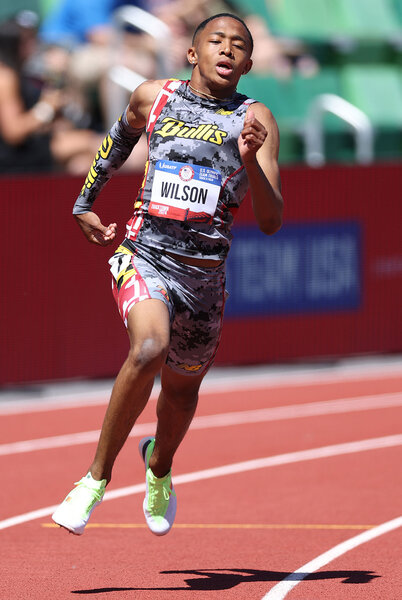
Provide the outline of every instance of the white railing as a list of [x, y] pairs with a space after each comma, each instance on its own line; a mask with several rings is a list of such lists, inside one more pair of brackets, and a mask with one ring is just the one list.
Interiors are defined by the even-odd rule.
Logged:
[[365, 113], [351, 103], [336, 95], [332, 94], [324, 94], [317, 96], [310, 107], [309, 112], [303, 128], [304, 139], [305, 143], [305, 160], [308, 165], [316, 167], [325, 164], [325, 139], [323, 123], [323, 118], [326, 113], [332, 113], [350, 125], [354, 131], [356, 148], [356, 161], [360, 164], [368, 164], [374, 161], [374, 130], [371, 122]]
[[114, 16], [114, 21], [118, 31], [121, 35], [125, 27], [129, 25], [138, 29], [154, 38], [156, 49], [157, 72], [156, 78], [164, 78], [169, 75], [170, 65], [169, 57], [170, 55], [169, 50], [171, 42], [171, 30], [165, 23], [150, 13], [137, 7], [127, 5], [122, 7], [115, 11]]
[[112, 64], [108, 71], [107, 100], [106, 113], [107, 127], [111, 126], [127, 104], [129, 94], [146, 79], [141, 74], [119, 63], [119, 54], [125, 29], [128, 26], [132, 26], [152, 37], [155, 45], [156, 69], [156, 78], [164, 79], [170, 75], [169, 49], [171, 38], [171, 31], [165, 23], [151, 14], [137, 7], [126, 5], [115, 11], [113, 17], [116, 33], [112, 49]]

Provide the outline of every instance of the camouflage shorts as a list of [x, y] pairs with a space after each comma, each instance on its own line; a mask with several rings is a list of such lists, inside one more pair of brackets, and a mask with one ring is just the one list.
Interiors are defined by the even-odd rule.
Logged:
[[210, 268], [187, 265], [156, 250], [134, 245], [125, 241], [116, 251], [109, 261], [113, 278], [112, 283], [114, 296], [121, 316], [126, 324], [129, 311], [136, 303], [150, 298], [163, 300], [169, 311], [171, 326], [171, 339], [166, 363], [174, 370], [183, 374], [200, 374], [206, 371], [212, 363], [218, 347], [221, 333], [225, 300], [225, 264]]

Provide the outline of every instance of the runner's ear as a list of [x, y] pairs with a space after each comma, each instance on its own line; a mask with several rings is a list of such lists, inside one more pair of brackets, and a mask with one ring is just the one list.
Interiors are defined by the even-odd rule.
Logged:
[[198, 60], [198, 59], [195, 48], [193, 47], [192, 47], [188, 49], [187, 54], [187, 59], [190, 64], [195, 66], [197, 64]]

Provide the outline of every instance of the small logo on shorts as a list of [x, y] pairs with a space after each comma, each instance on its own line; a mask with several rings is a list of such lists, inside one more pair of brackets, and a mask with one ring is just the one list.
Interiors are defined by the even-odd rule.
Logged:
[[182, 363], [184, 364], [179, 364], [178, 367], [184, 370], [191, 372], [195, 372], [199, 370], [202, 366], [202, 364], [196, 365], [189, 365]]
[[179, 173], [180, 178], [184, 181], [190, 181], [194, 176], [194, 171], [192, 167], [188, 165], [184, 165], [180, 170]]
[[161, 285], [157, 285], [158, 288], [161, 294], [165, 297], [168, 302], [170, 302], [170, 299], [168, 294], [166, 290]]

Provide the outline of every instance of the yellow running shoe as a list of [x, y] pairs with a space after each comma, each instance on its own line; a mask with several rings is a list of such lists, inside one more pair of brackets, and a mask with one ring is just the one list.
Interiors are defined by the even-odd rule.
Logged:
[[143, 509], [147, 525], [153, 534], [160, 536], [167, 534], [170, 530], [174, 522], [177, 505], [177, 499], [171, 479], [171, 471], [165, 476], [161, 478], [157, 478], [149, 467], [149, 460], [153, 452], [155, 441], [155, 437], [146, 437], [141, 440], [139, 446], [139, 452], [145, 464], [146, 476], [146, 493], [143, 504]]
[[103, 498], [107, 481], [103, 479], [99, 481], [94, 480], [90, 472], [79, 481], [75, 483], [75, 487], [58, 507], [52, 516], [54, 522], [64, 528], [76, 535], [82, 535], [91, 514], [95, 507], [101, 503]]

